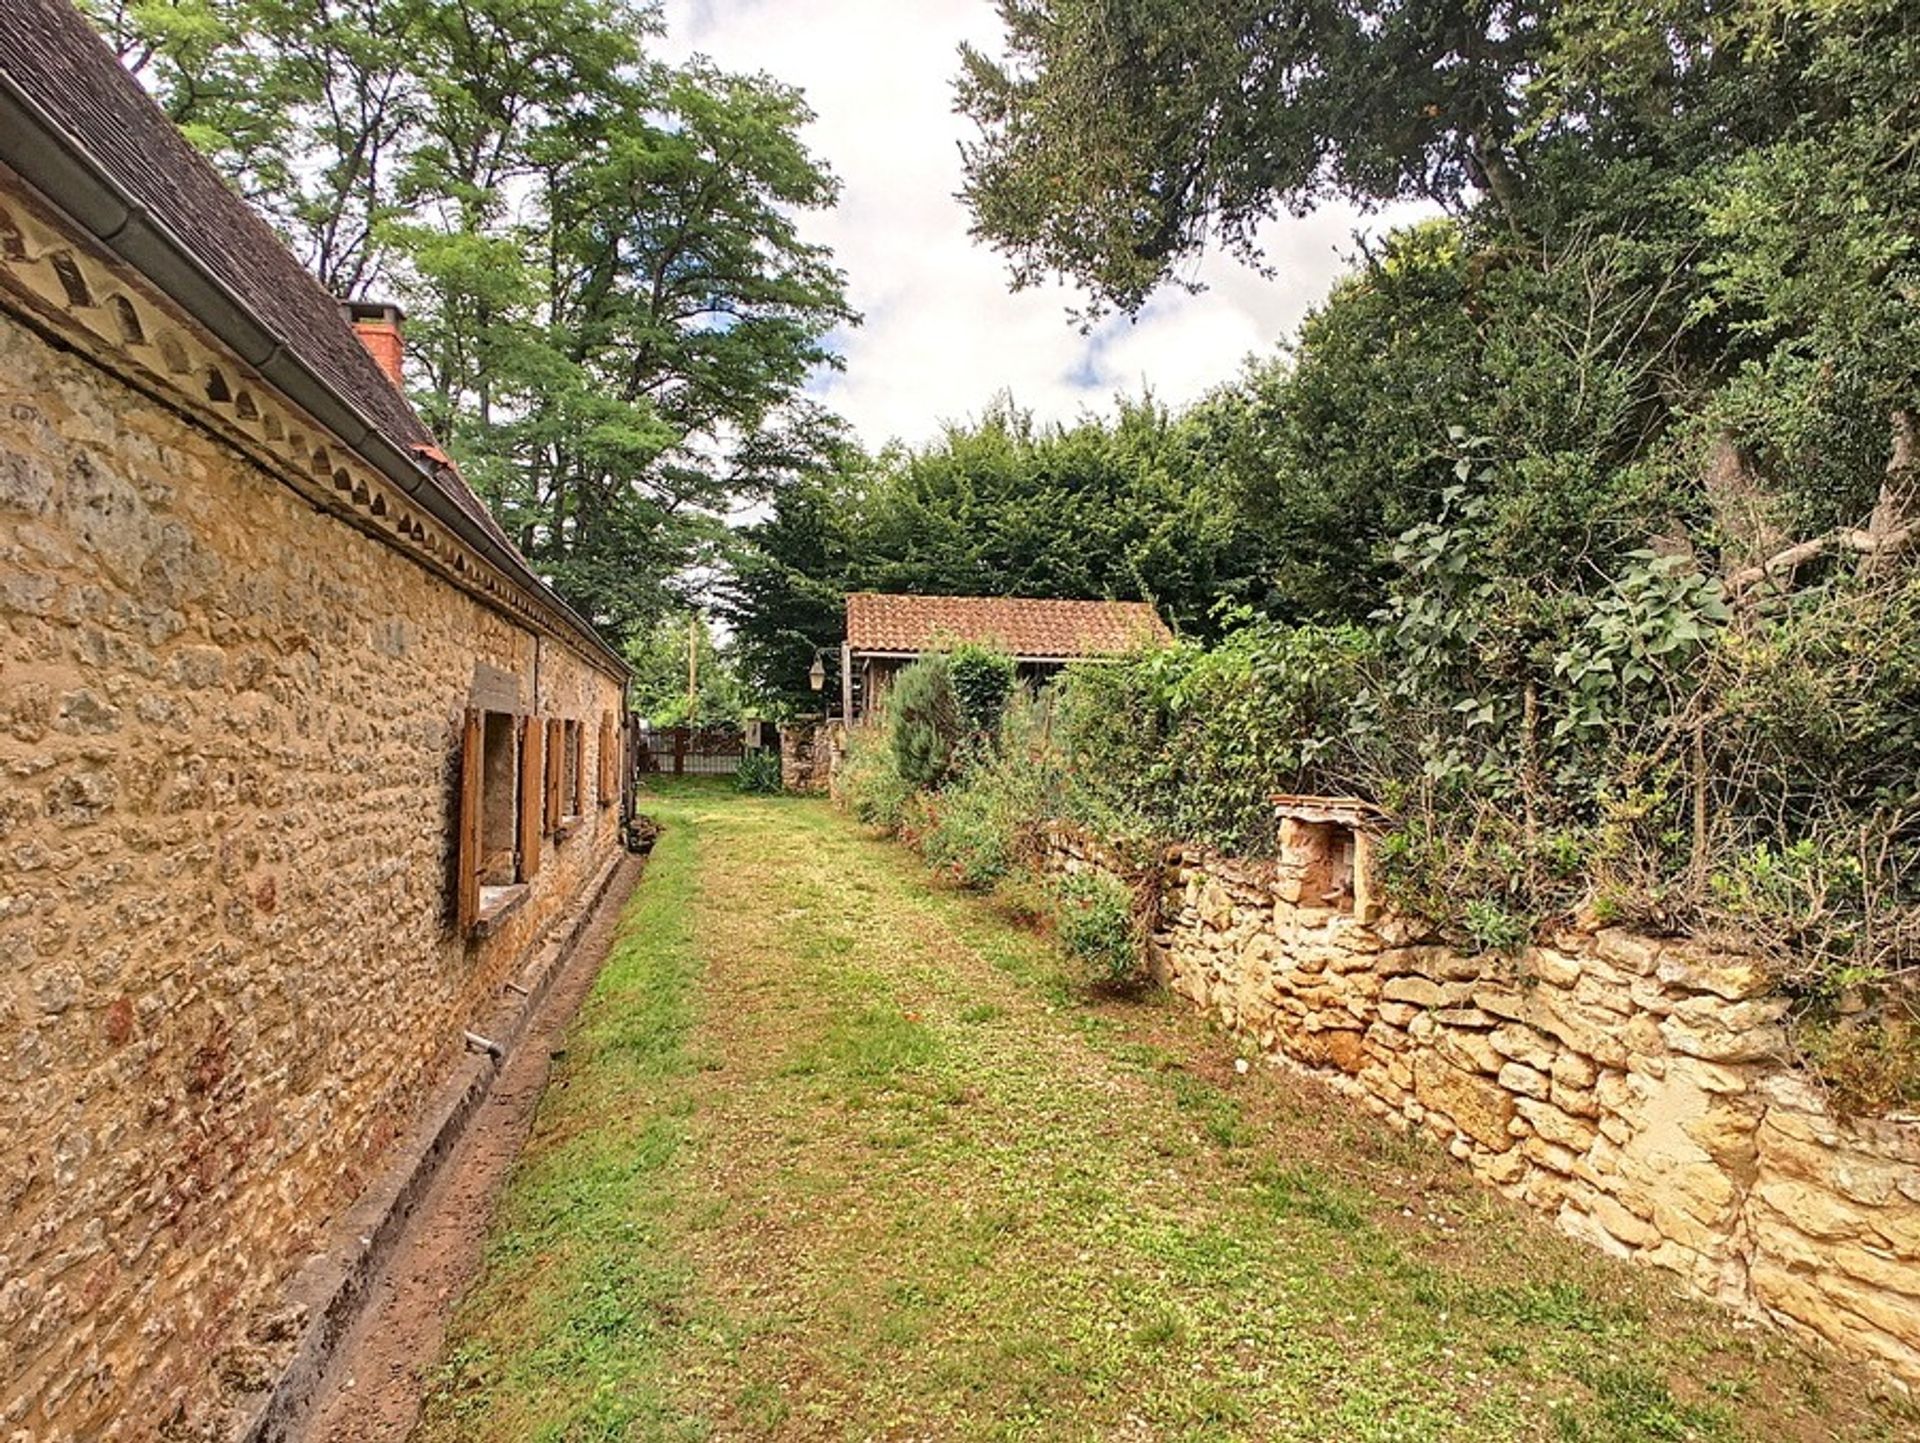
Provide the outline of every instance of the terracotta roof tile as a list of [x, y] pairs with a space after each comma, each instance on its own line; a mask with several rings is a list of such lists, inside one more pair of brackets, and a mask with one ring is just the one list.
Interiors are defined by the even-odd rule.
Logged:
[[997, 597], [961, 597], [854, 593], [847, 597], [847, 637], [855, 652], [923, 652], [961, 641], [988, 644], [1023, 659], [1068, 658], [1119, 654], [1142, 644], [1164, 643], [1172, 639], [1168, 629], [1148, 603]]

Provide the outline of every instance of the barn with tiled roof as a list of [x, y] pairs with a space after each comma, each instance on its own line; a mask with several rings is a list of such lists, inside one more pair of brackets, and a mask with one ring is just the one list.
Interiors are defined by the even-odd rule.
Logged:
[[1012, 656], [1025, 675], [1037, 678], [1075, 661], [1115, 657], [1138, 648], [1169, 644], [1172, 635], [1150, 603], [1129, 601], [863, 593], [848, 595], [842, 685], [844, 712], [856, 716], [878, 704], [896, 671], [917, 657], [968, 643], [987, 646]]

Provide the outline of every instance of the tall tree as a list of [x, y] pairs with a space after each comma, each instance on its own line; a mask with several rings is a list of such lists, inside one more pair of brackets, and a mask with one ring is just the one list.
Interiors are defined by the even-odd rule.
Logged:
[[1211, 237], [1257, 262], [1259, 225], [1283, 211], [1304, 211], [1331, 195], [1366, 203], [1418, 197], [1459, 209], [1473, 187], [1516, 209], [1522, 188], [1515, 138], [1520, 125], [1519, 92], [1539, 44], [1539, 5], [1522, 0], [1416, 0], [1371, 4], [1340, 0], [1207, 0], [999, 0], [1008, 53], [999, 59], [965, 46], [958, 101], [982, 132], [964, 151], [977, 233], [1009, 253], [1019, 285], [1060, 272], [1086, 285], [1095, 302], [1135, 310]]
[[856, 321], [829, 253], [799, 236], [798, 216], [834, 204], [838, 185], [798, 137], [810, 114], [796, 91], [765, 78], [729, 75], [701, 61], [669, 67], [646, 54], [661, 22], [650, 0], [93, 0], [103, 30], [182, 126], [287, 235], [324, 283], [346, 299], [380, 288], [408, 302], [411, 373], [423, 412], [530, 558], [578, 608], [615, 634], [644, 629], [675, 602], [687, 569], [718, 544], [728, 509], [777, 485], [832, 433], [804, 393], [813, 370], [838, 363], [826, 341], [833, 328]]

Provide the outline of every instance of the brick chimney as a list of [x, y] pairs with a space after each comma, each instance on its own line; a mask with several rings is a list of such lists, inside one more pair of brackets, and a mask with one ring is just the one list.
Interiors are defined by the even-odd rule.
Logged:
[[405, 352], [403, 332], [404, 315], [398, 306], [383, 302], [357, 301], [345, 303], [343, 307], [361, 343], [397, 389], [405, 390], [403, 366]]

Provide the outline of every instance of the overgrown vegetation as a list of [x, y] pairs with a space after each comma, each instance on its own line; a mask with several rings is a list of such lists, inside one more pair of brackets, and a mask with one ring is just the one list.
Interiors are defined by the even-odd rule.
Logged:
[[928, 885], [907, 860], [810, 801], [742, 798], [708, 781], [667, 779], [648, 804], [667, 828], [630, 907], [619, 945], [568, 1042], [493, 1227], [482, 1276], [459, 1309], [419, 1432], [420, 1440], [916, 1438], [1018, 1443], [1039, 1439], [1445, 1443], [1544, 1438], [1604, 1443], [1768, 1439], [1890, 1443], [1913, 1436], [1913, 1410], [1875, 1398], [1848, 1367], [1678, 1297], [1670, 1281], [1559, 1235], [1548, 1221], [1489, 1197], [1436, 1146], [1401, 1134], [1277, 1068], [1238, 1074], [1217, 1030], [1188, 1009], [1062, 1005], [1076, 982], [1048, 941], [1011, 927], [974, 896]]
[[848, 517], [911, 516], [926, 544], [887, 566], [943, 590], [952, 558], [995, 534], [968, 482], [1024, 467], [1042, 496], [1063, 455], [1099, 456], [1107, 495], [1215, 508], [1202, 543], [1212, 604], [1195, 607], [1191, 573], [1110, 567], [1078, 594], [1153, 595], [1195, 643], [1074, 676], [1057, 699], [1061, 813], [1123, 835], [1195, 839], [1256, 854], [1271, 844], [1267, 791], [1359, 792], [1390, 814], [1380, 857], [1386, 894], [1468, 946], [1508, 948], [1569, 917], [1700, 935], [1761, 952], [1803, 1004], [1803, 1037], [1857, 1096], [1910, 1097], [1920, 1084], [1912, 1023], [1920, 979], [1920, 594], [1920, 90], [1920, 11], [1900, 0], [1682, 0], [1641, 10], [1592, 0], [1510, 10], [1212, 6], [1183, 11], [1139, 0], [1003, 4], [1005, 54], [967, 54], [960, 103], [979, 125], [967, 190], [980, 233], [1009, 256], [1016, 285], [1063, 274], [1086, 287], [1090, 314], [1137, 310], [1209, 241], [1257, 260], [1261, 221], [1338, 195], [1364, 204], [1420, 197], [1445, 214], [1374, 241], [1284, 352], [1184, 416], [1033, 438], [984, 427], [898, 464], [886, 485], [851, 498]]
[[736, 789], [743, 793], [767, 795], [778, 794], [782, 789], [782, 771], [780, 754], [776, 749], [766, 747], [744, 751], [735, 774]]
[[[1911, 979], [1920, 956], [1920, 868], [1911, 795], [1920, 694], [1911, 652], [1891, 631], [1916, 622], [1920, 579], [1839, 576], [1772, 609], [1736, 608], [1721, 583], [1676, 557], [1637, 553], [1606, 590], [1517, 596], [1482, 579], [1458, 530], [1438, 525], [1413, 530], [1395, 550], [1400, 573], [1374, 626], [1287, 627], [1245, 619], [1215, 648], [1184, 644], [1076, 669], [1038, 698], [1021, 694], [992, 734], [965, 740], [950, 716], [938, 776], [905, 771], [901, 710], [859, 733], [842, 791], [862, 820], [906, 833], [936, 870], [962, 886], [986, 891], [1030, 882], [1047, 826], [1068, 821], [1147, 857], [1169, 840], [1198, 841], [1233, 854], [1262, 856], [1274, 846], [1273, 792], [1360, 793], [1380, 800], [1390, 819], [1376, 852], [1382, 894], [1471, 950], [1511, 950], [1557, 924], [1622, 922], [1656, 932], [1696, 932], [1767, 957], [1800, 1003], [1807, 1051], [1859, 1106], [1901, 1106], [1920, 1096]], [[952, 674], [944, 657], [902, 675], [902, 692]], [[1557, 620], [1523, 629], [1510, 613], [1519, 606]], [[1073, 911], [1056, 895], [1051, 911], [1065, 938]]]
[[1078, 871], [1063, 876], [1057, 884], [1059, 940], [1069, 955], [1079, 960], [1097, 986], [1112, 991], [1129, 991], [1144, 982], [1145, 972], [1133, 894], [1121, 880], [1099, 871]]

